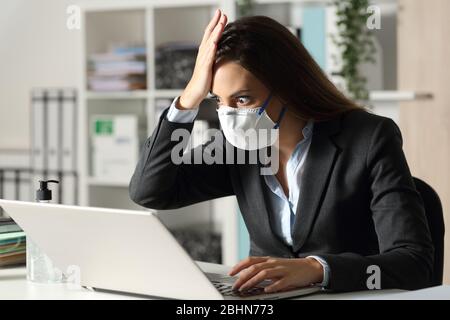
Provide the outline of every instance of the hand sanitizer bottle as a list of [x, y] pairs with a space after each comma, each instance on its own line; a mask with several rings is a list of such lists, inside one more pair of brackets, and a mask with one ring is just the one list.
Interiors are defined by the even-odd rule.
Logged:
[[[26, 252], [27, 280], [40, 283], [59, 283], [63, 281], [63, 275], [61, 271], [55, 267], [50, 259], [36, 244], [28, 235], [26, 238]], [[49, 183], [60, 183], [55, 180], [50, 180], [46, 181], [39, 181], [40, 187], [36, 192], [36, 202], [49, 203], [52, 199], [52, 192], [47, 187]]]

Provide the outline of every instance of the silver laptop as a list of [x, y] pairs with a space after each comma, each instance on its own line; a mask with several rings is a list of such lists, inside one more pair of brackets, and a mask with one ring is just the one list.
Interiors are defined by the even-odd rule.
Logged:
[[204, 272], [179, 244], [170, 232], [158, 218], [156, 211], [137, 211], [75, 206], [6, 200], [0, 199], [0, 205], [26, 233], [51, 259], [60, 270], [73, 270], [74, 266], [79, 269], [81, 286], [102, 290], [178, 299], [278, 299], [305, 295], [320, 291], [319, 287], [310, 287], [284, 292], [265, 294], [264, 289], [268, 281], [246, 292], [237, 292], [231, 288], [236, 278], [221, 274], [213, 274]]

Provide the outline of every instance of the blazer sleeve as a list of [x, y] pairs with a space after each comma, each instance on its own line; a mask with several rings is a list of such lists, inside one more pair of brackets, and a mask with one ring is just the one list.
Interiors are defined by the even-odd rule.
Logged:
[[372, 195], [370, 206], [373, 220], [379, 243], [379, 254], [368, 256], [362, 256], [354, 253], [326, 254], [319, 255], [328, 263], [330, 270], [330, 276], [328, 288], [337, 291], [368, 290], [367, 281], [373, 273], [368, 266], [375, 266], [379, 268], [381, 277], [381, 288], [417, 289], [430, 286], [433, 268], [434, 250], [425, 214], [422, 198], [416, 189], [402, 149], [402, 137], [399, 127], [390, 119], [386, 118], [378, 124], [373, 132], [366, 160]]
[[168, 121], [166, 117], [169, 108], [166, 108], [160, 117], [157, 125], [153, 133], [144, 144], [140, 153], [139, 160], [129, 185], [129, 196], [136, 203], [147, 208], [160, 209], [174, 209], [200, 202], [234, 194], [231, 184], [227, 165], [218, 163], [208, 164], [203, 161], [199, 164], [194, 164], [194, 154], [203, 153], [205, 149], [213, 140], [190, 150], [184, 158], [190, 158], [191, 162], [175, 164], [171, 157], [172, 149], [181, 142], [172, 140], [172, 133], [178, 129], [183, 129], [190, 134], [194, 123], [178, 123]]

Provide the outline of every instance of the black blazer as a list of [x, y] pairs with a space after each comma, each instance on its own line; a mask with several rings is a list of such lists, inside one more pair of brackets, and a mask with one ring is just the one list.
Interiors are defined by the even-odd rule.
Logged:
[[354, 110], [329, 121], [315, 123], [309, 152], [306, 160], [295, 224], [293, 230], [293, 247], [287, 245], [272, 232], [263, 192], [265, 187], [257, 164], [234, 165], [230, 164], [173, 164], [170, 158], [172, 147], [179, 142], [171, 140], [171, 133], [178, 128], [192, 130], [193, 124], [171, 123], [166, 118], [168, 107], [163, 113], [155, 130], [144, 146], [129, 187], [129, 193], [132, 200], [142, 206], [157, 209], [172, 209], [224, 196], [235, 195], [250, 235], [251, 244], [250, 255], [258, 255], [293, 258], [317, 255], [326, 260], [330, 268], [330, 279], [328, 288], [336, 291], [367, 290], [368, 266], [375, 265], [381, 269], [381, 288], [415, 289], [430, 286], [434, 250], [425, 216], [423, 202], [414, 185], [402, 148], [402, 137], [399, 128], [391, 119], [375, 115], [363, 110]]

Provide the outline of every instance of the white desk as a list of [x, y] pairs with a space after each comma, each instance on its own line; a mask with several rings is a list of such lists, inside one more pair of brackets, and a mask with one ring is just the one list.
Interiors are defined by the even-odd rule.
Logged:
[[[0, 300], [30, 299], [51, 300], [49, 299], [64, 300], [117, 300], [144, 299], [144, 297], [105, 292], [96, 292], [81, 288], [71, 288], [64, 284], [37, 284], [26, 281], [26, 270], [23, 266], [19, 268], [10, 268], [0, 269]], [[311, 300], [322, 299], [326, 300], [333, 299], [356, 299], [361, 300], [374, 299], [378, 300], [395, 299], [450, 299], [450, 286], [445, 285], [437, 287], [415, 291], [387, 290], [380, 290], [346, 293], [321, 293], [303, 297], [300, 299]], [[225, 273], [229, 268], [225, 266], [199, 262], [200, 267], [205, 271], [217, 273]]]

